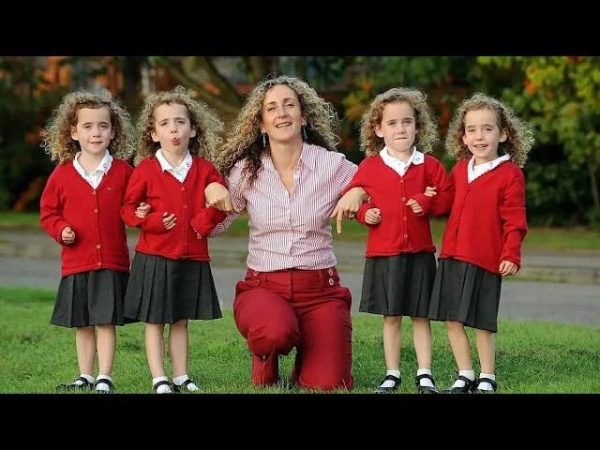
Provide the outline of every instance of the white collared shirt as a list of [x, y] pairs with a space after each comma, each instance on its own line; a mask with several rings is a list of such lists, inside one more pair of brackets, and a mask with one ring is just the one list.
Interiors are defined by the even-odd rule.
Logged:
[[[244, 168], [248, 160], [241, 160], [236, 163], [228, 176], [230, 193], [236, 211], [247, 209], [249, 217], [249, 238], [247, 266], [256, 271], [272, 271], [292, 268], [307, 269], [319, 269], [333, 267], [338, 260], [334, 257], [330, 215], [345, 187], [349, 184], [357, 170], [357, 166], [346, 159], [344, 155], [304, 142], [301, 156], [293, 173], [294, 187], [290, 194], [285, 187], [269, 153], [265, 151], [260, 155], [262, 166], [252, 186], [248, 186]], [[231, 214], [212, 231], [211, 236], [215, 236], [224, 231], [234, 221], [238, 214]]]
[[409, 159], [405, 162], [398, 159], [390, 155], [388, 151], [387, 146], [383, 146], [385, 147], [380, 151], [380, 155], [383, 161], [387, 166], [391, 168], [401, 176], [404, 176], [408, 168], [411, 164], [418, 165], [424, 163], [424, 154], [418, 151], [414, 145], [413, 147], [413, 151]]
[[173, 168], [163, 155], [161, 149], [158, 149], [155, 155], [160, 164], [162, 171], [167, 171], [173, 175], [178, 180], [183, 183], [191, 167], [192, 163], [192, 157], [189, 151], [187, 153], [181, 164], [177, 167]]
[[506, 161], [510, 160], [510, 155], [506, 154], [491, 161], [475, 166], [474, 163], [474, 157], [471, 158], [468, 164], [468, 168], [467, 172], [468, 176], [468, 182], [470, 183], [485, 173], [496, 168], [499, 165]]
[[108, 172], [112, 164], [113, 158], [110, 154], [108, 150], [106, 150], [104, 155], [98, 166], [87, 175], [85, 171], [81, 165], [78, 160], [82, 152], [80, 151], [76, 153], [73, 161], [73, 165], [75, 169], [84, 180], [90, 184], [93, 189], [97, 188], [101, 181], [103, 176]]

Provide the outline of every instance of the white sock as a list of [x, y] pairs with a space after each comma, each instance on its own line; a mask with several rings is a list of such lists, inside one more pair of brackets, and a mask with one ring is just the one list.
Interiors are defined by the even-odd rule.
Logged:
[[[386, 380], [379, 386], [385, 388], [392, 387], [396, 384], [394, 381], [390, 380]], [[388, 375], [392, 375], [398, 378], [400, 378], [400, 371], [398, 370], [387, 370], [386, 372], [386, 376]]]
[[[89, 383], [94, 384], [95, 382], [95, 378], [92, 376], [87, 374], [83, 374], [83, 373], [79, 376], [85, 378]], [[76, 379], [75, 384], [80, 385], [84, 384], [83, 381], [79, 380], [77, 380]]]
[[[185, 381], [189, 379], [189, 376], [186, 374], [173, 378], [173, 383], [178, 386], [182, 386], [182, 385]], [[197, 385], [192, 382], [193, 383], [189, 383], [184, 387], [189, 391], [198, 391], [199, 389]]]
[[[434, 386], [431, 380], [427, 378], [423, 378], [419, 380], [419, 382], [421, 386], [434, 387]], [[423, 369], [419, 368], [417, 372], [417, 376], [425, 374], [429, 375], [433, 375], [430, 369]]]
[[109, 391], [110, 389], [109, 385], [106, 383], [102, 383], [102, 380], [107, 380], [112, 383], [112, 379], [109, 375], [99, 374], [97, 378], [96, 379], [96, 390], [101, 391]]
[[[159, 386], [156, 391], [157, 394], [162, 394], [171, 393], [173, 392], [170, 386], [166, 384], [162, 384], [164, 385]], [[158, 382], [163, 381], [168, 381], [168, 378], [165, 376], [158, 376], [160, 377], [153, 378], [152, 382], [153, 386], [157, 384]]]
[[[487, 382], [480, 382], [477, 388], [481, 390], [486, 390], [493, 391], [493, 388], [491, 384]], [[481, 373], [480, 374], [479, 378], [486, 378], [490, 379], [494, 381], [496, 380], [495, 374]]]
[[[463, 376], [467, 378], [472, 381], [474, 380], [475, 376], [474, 370], [459, 370], [459, 376]], [[465, 382], [461, 380], [456, 380], [454, 384], [453, 383], [452, 388], [460, 388], [465, 386]]]

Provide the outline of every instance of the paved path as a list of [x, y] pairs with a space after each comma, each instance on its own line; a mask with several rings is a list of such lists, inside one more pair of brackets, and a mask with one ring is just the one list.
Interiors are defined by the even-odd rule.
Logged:
[[[518, 281], [512, 281], [503, 283], [499, 317], [506, 318], [586, 324], [600, 327], [600, 286], [596, 285], [550, 283]], [[13, 258], [0, 256], [0, 286], [18, 285], [52, 289], [57, 289], [60, 276], [60, 262], [58, 257], [41, 259]], [[213, 273], [222, 306], [230, 308], [233, 300], [235, 283], [244, 276], [245, 270], [241, 264], [236, 267], [226, 267], [213, 264]], [[362, 285], [362, 273], [340, 270], [342, 283], [351, 289], [353, 297], [353, 312], [357, 311]]]

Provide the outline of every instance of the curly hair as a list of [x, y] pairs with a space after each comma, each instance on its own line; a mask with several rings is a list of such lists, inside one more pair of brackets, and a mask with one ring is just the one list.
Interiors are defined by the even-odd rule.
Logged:
[[522, 168], [526, 162], [528, 153], [534, 142], [533, 132], [529, 124], [520, 120], [510, 108], [501, 102], [482, 93], [478, 92], [461, 102], [450, 123], [446, 140], [447, 153], [457, 159], [469, 159], [472, 155], [462, 139], [465, 133], [465, 115], [470, 111], [488, 109], [495, 113], [499, 130], [505, 130], [507, 136], [507, 141], [499, 143], [498, 153], [503, 154], [508, 153], [515, 164]]
[[261, 135], [260, 131], [262, 107], [267, 91], [277, 85], [286, 85], [295, 92], [298, 97], [303, 115], [307, 121], [305, 142], [323, 147], [330, 151], [337, 151], [336, 146], [340, 141], [339, 137], [332, 130], [339, 125], [339, 119], [332, 104], [319, 97], [315, 90], [304, 81], [294, 77], [286, 76], [266, 78], [253, 89], [233, 124], [226, 141], [216, 163], [222, 173], [227, 176], [237, 161], [248, 158], [244, 171], [248, 175], [250, 184], [255, 180], [261, 165], [260, 157], [264, 151], [269, 151], [269, 146], [263, 147], [261, 143]]
[[416, 145], [422, 153], [428, 153], [432, 151], [432, 146], [437, 140], [437, 126], [431, 109], [426, 101], [427, 97], [424, 93], [418, 90], [409, 88], [393, 88], [383, 93], [377, 95], [361, 118], [360, 142], [361, 146], [367, 157], [378, 155], [385, 145], [384, 139], [377, 136], [375, 132], [375, 127], [381, 125], [384, 109], [387, 104], [404, 102], [411, 106], [415, 113], [416, 127], [418, 131], [416, 138]]
[[60, 104], [54, 111], [45, 128], [42, 132], [42, 147], [52, 160], [61, 163], [67, 160], [72, 160], [77, 152], [81, 150], [80, 143], [71, 138], [71, 129], [77, 125], [78, 111], [84, 108], [94, 109], [105, 108], [109, 111], [111, 123], [115, 136], [109, 144], [108, 150], [117, 159], [129, 159], [134, 151], [133, 136], [133, 128], [129, 113], [114, 99], [109, 91], [103, 88], [97, 91], [75, 91], [64, 96]]
[[196, 130], [196, 136], [189, 140], [189, 150], [192, 155], [202, 156], [209, 160], [213, 161], [217, 152], [217, 148], [223, 141], [220, 135], [223, 129], [223, 123], [213, 111], [205, 104], [194, 99], [191, 91], [180, 85], [170, 91], [154, 92], [146, 97], [143, 108], [138, 119], [136, 129], [137, 145], [136, 163], [143, 159], [154, 156], [155, 152], [160, 148], [160, 143], [153, 141], [151, 134], [155, 129], [155, 123], [153, 114], [156, 108], [164, 104], [176, 103], [186, 107], [189, 117], [191, 128]]

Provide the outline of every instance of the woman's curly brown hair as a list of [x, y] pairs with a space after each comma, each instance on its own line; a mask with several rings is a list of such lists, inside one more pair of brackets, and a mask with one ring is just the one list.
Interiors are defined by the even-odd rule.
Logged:
[[419, 150], [423, 153], [428, 153], [432, 151], [432, 147], [437, 139], [437, 126], [432, 111], [427, 102], [427, 98], [425, 94], [419, 90], [408, 88], [393, 88], [383, 93], [377, 95], [363, 115], [361, 121], [361, 148], [364, 150], [367, 157], [378, 155], [385, 145], [384, 139], [377, 136], [375, 130], [376, 126], [380, 126], [382, 120], [384, 107], [388, 104], [404, 102], [411, 106], [414, 111], [415, 115], [417, 133], [416, 138], [416, 144]]
[[178, 86], [170, 91], [155, 92], [148, 95], [145, 100], [144, 105], [137, 122], [136, 131], [138, 143], [136, 157], [136, 164], [143, 159], [154, 156], [155, 152], [160, 148], [160, 143], [152, 140], [151, 134], [155, 129], [154, 110], [161, 105], [175, 103], [187, 107], [191, 128], [196, 130], [196, 136], [189, 140], [189, 150], [192, 155], [202, 156], [209, 160], [213, 161], [217, 152], [217, 148], [222, 142], [220, 135], [223, 129], [223, 123], [213, 111], [205, 104], [193, 98], [191, 91], [182, 86]]
[[247, 158], [247, 163], [244, 170], [249, 179], [250, 184], [254, 181], [261, 166], [260, 157], [264, 151], [269, 151], [269, 146], [262, 147], [260, 128], [263, 103], [267, 91], [277, 85], [285, 85], [292, 89], [298, 96], [302, 113], [308, 123], [305, 128], [307, 137], [305, 142], [323, 147], [330, 151], [337, 151], [336, 146], [339, 142], [339, 138], [332, 130], [339, 125], [339, 120], [334, 108], [331, 104], [320, 97], [315, 90], [304, 81], [294, 77], [286, 76], [265, 79], [253, 89], [233, 124], [226, 141], [216, 163], [222, 173], [227, 176], [237, 161]]
[[65, 95], [59, 106], [55, 109], [45, 128], [42, 132], [42, 148], [51, 156], [51, 160], [61, 163], [67, 160], [72, 160], [77, 152], [81, 150], [79, 142], [72, 139], [70, 130], [77, 125], [78, 113], [80, 109], [87, 108], [91, 109], [106, 108], [110, 113], [111, 126], [115, 133], [115, 137], [109, 142], [108, 151], [116, 158], [125, 160], [130, 158], [134, 150], [133, 139], [133, 129], [129, 113], [114, 99], [109, 91], [104, 88], [94, 92], [88, 91], [77, 91]]
[[463, 142], [463, 138], [465, 131], [465, 115], [470, 111], [488, 109], [495, 113], [499, 129], [507, 132], [507, 141], [499, 143], [498, 153], [501, 155], [506, 153], [510, 155], [512, 161], [521, 168], [525, 165], [528, 153], [534, 142], [533, 132], [529, 124], [520, 120], [510, 108], [501, 102], [482, 93], [478, 92], [460, 104], [450, 123], [446, 140], [447, 153], [457, 159], [469, 159], [472, 155], [468, 148]]

